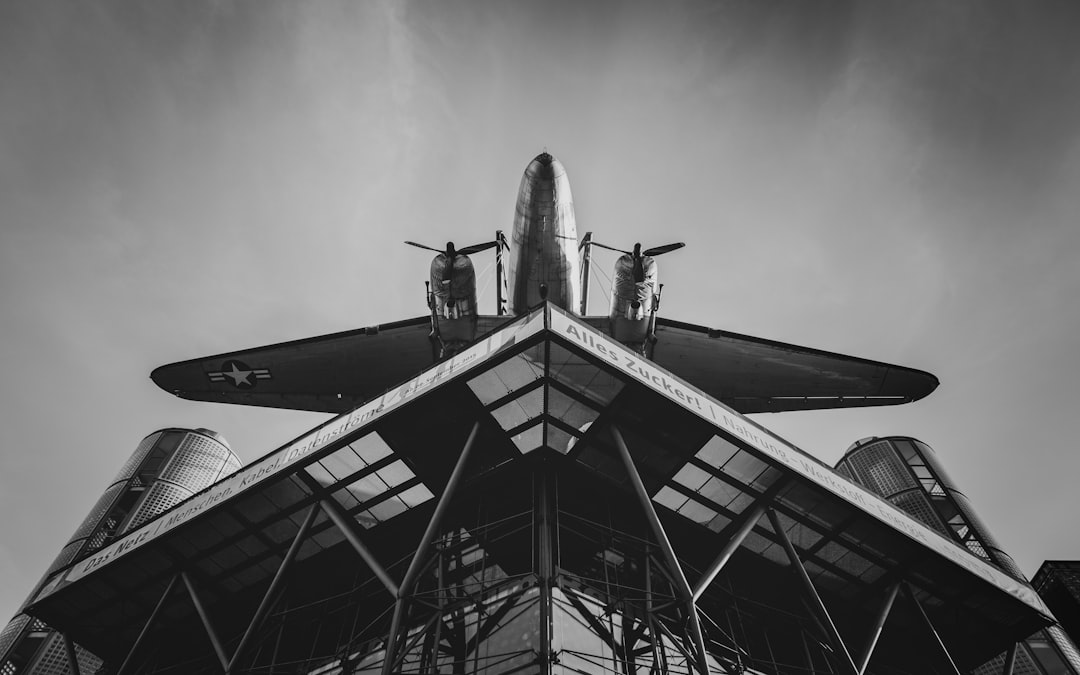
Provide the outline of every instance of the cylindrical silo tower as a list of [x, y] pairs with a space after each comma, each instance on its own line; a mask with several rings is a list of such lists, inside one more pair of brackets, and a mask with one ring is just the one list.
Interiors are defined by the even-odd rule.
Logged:
[[[122, 534], [161, 514], [240, 468], [242, 464], [221, 434], [205, 429], [168, 428], [157, 431], [145, 437], [52, 563], [28, 599], [27, 603], [58, 577], [60, 572], [78, 560], [101, 548]], [[70, 672], [66, 647], [62, 636], [40, 621], [19, 612], [0, 633], [0, 675], [65, 675]], [[72, 645], [82, 673], [95, 673], [101, 661], [77, 645]]]
[[[892, 436], [863, 438], [850, 446], [836, 465], [837, 471], [877, 494], [908, 514], [949, 537], [972, 553], [1026, 583], [1027, 579], [1015, 562], [1002, 548], [976, 513], [967, 497], [957, 488], [931, 447], [915, 438]], [[1080, 652], [1060, 628], [1055, 625], [1033, 635], [1018, 646], [1013, 673], [1036, 675], [1065, 675], [1080, 674]], [[973, 675], [999, 675], [1007, 658], [1003, 653], [974, 671]]]
[[878, 494], [894, 505], [931, 527], [954, 539], [974, 554], [1020, 579], [1026, 579], [1014, 561], [1000, 546], [976, 514], [969, 501], [947, 474], [931, 447], [913, 438], [893, 436], [884, 438], [872, 437], [860, 440], [850, 446], [837, 464], [837, 470]]

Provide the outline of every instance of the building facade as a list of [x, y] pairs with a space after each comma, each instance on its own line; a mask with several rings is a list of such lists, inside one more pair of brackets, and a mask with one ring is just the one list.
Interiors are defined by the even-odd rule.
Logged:
[[[898, 508], [910, 514], [926, 525], [952, 538], [956, 543], [980, 558], [995, 565], [1018, 580], [1026, 583], [1026, 578], [1013, 559], [1002, 548], [976, 513], [969, 500], [957, 487], [930, 446], [914, 438], [895, 437], [872, 437], [860, 440], [850, 446], [836, 465], [838, 472], [872, 490]], [[1080, 675], [1080, 656], [1074, 643], [1059, 625], [1052, 625], [1036, 633], [973, 671], [977, 675]]]
[[1033, 586], [1054, 613], [1062, 628], [1075, 643], [1080, 639], [1080, 561], [1048, 561], [1043, 563], [1032, 579]]
[[[51, 577], [75, 560], [87, 556], [240, 468], [241, 463], [221, 434], [205, 429], [168, 428], [157, 431], [145, 437], [49, 567], [30, 598], [45, 590]], [[0, 634], [0, 675], [58, 675], [70, 673], [69, 660], [74, 655], [82, 673], [93, 673], [101, 663], [100, 659], [46, 624], [23, 613], [21, 609]]]

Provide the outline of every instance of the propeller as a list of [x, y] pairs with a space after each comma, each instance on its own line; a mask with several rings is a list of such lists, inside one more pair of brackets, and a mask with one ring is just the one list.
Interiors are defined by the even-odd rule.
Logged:
[[444, 255], [447, 259], [447, 263], [444, 268], [441, 283], [444, 288], [449, 288], [453, 272], [453, 261], [456, 255], [468, 255], [495, 247], [499, 244], [499, 240], [492, 241], [468, 246], [461, 249], [456, 249], [453, 242], [447, 242], [445, 251], [422, 244], [410, 241], [403, 242], [409, 245]]
[[636, 243], [633, 251], [629, 251], [613, 247], [594, 241], [591, 244], [605, 249], [629, 255], [635, 258], [639, 258], [645, 256], [653, 257], [679, 249], [686, 245], [682, 242], [673, 243], [652, 248], [641, 251], [641, 243]]
[[609, 246], [598, 242], [592, 241], [592, 245], [631, 256], [634, 265], [633, 272], [634, 281], [637, 283], [643, 282], [645, 278], [643, 262], [644, 256], [653, 257], [679, 249], [686, 245], [682, 242], [678, 242], [651, 248], [641, 251], [641, 243], [635, 243], [633, 251], [628, 251]]
[[405, 241], [406, 244], [423, 249], [446, 255], [448, 258], [452, 258], [456, 255], [469, 255], [492, 248], [498, 245], [498, 241], [492, 241], [465, 247], [457, 250], [452, 242], [447, 242], [445, 250], [439, 249], [422, 244], [410, 241]]

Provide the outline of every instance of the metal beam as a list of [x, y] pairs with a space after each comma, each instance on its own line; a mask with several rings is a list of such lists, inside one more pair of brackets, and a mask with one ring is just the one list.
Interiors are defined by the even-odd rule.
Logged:
[[404, 578], [397, 589], [395, 606], [386, 643], [386, 651], [382, 671], [383, 675], [390, 675], [395, 667], [397, 640], [404, 614], [406, 597], [410, 594], [423, 563], [424, 557], [441, 524], [443, 517], [463, 475], [467, 460], [478, 436], [480, 425], [478, 420], [473, 426], [459, 456], [414, 554]]
[[226, 667], [226, 674], [232, 673], [249, 642], [259, 628], [273, 604], [275, 597], [303, 542], [310, 527], [314, 521], [319, 511], [319, 504], [315, 503], [310, 508], [307, 515], [296, 534], [282, 562], [277, 571], [233, 655]]
[[1003, 666], [1002, 675], [1013, 675], [1018, 647], [1018, 643], [1013, 643], [1007, 651]]
[[899, 591], [899, 581], [891, 587], [885, 600], [877, 616], [871, 632], [858, 664], [858, 675], [864, 675], [883, 628]]
[[187, 574], [182, 571], [180, 577], [184, 584], [200, 619], [222, 666], [224, 671], [228, 671], [229, 664], [229, 660], [224, 649], [213, 628], [208, 614], [193, 584]]
[[769, 508], [767, 515], [775, 532], [786, 552], [792, 567], [796, 570], [797, 574], [812, 605], [817, 611], [819, 618], [829, 637], [833, 647], [842, 657], [842, 666], [853, 675], [860, 675], [848, 649], [811, 580], [801, 560], [773, 510]]
[[745, 514], [737, 530], [725, 544], [716, 558], [698, 582], [692, 593], [693, 601], [698, 601], [749, 534], [753, 527], [764, 513], [768, 505], [766, 499], [759, 499]]
[[926, 613], [908, 584], [903, 583], [903, 590], [907, 596], [915, 606], [919, 615], [934, 638], [941, 651], [955, 675], [962, 675], [952, 658], [952, 657]]
[[341, 531], [347, 541], [392, 595], [396, 597], [398, 593], [397, 585], [363, 542], [356, 530], [355, 520], [349, 516], [341, 506], [331, 495], [320, 500], [320, 504], [333, 524]]
[[578, 246], [580, 252], [581, 270], [581, 284], [581, 297], [580, 314], [583, 318], [588, 315], [588, 306], [590, 285], [592, 241], [592, 232], [586, 232], [581, 242]]
[[709, 675], [706, 649], [692, 590], [679, 563], [675, 552], [654, 508], [650, 497], [642, 481], [620, 431], [612, 423], [611, 434], [635, 492], [644, 510], [653, 533], [659, 544], [668, 566], [677, 581], [677, 587], [685, 602], [692, 636], [697, 654], [698, 670], [703, 675]]
[[171, 594], [176, 584], [178, 576], [174, 575], [170, 580], [150, 616], [146, 621], [139, 635], [129, 651], [126, 657], [117, 670], [115, 675], [123, 675], [130, 663], [135, 653], [163, 608], [167, 600]]
[[65, 632], [61, 632], [61, 634], [71, 675], [81, 675], [76, 652], [73, 644], [68, 636]]
[[508, 289], [503, 257], [503, 251], [509, 248], [504, 234], [502, 230], [496, 230], [495, 240], [496, 242], [495, 252], [496, 268], [496, 315], [503, 316], [507, 314], [507, 293]]

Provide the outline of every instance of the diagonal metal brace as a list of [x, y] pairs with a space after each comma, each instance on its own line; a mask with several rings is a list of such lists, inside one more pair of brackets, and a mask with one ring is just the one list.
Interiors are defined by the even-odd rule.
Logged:
[[801, 560], [774, 511], [769, 508], [767, 515], [775, 533], [785, 550], [792, 568], [794, 568], [808, 598], [816, 612], [832, 643], [833, 648], [842, 658], [842, 665], [846, 671], [852, 675], [860, 675], [848, 649], [811, 580]]
[[928, 629], [949, 665], [952, 671], [957, 675], [962, 675], [960, 671], [940, 636], [927, 615], [925, 611], [908, 584], [903, 582], [902, 589], [904, 593], [914, 605], [923, 622]]
[[898, 582], [891, 587], [883, 604], [881, 609], [878, 614], [869, 636], [867, 644], [863, 651], [858, 663], [858, 671], [859, 675], [864, 675], [881, 634], [883, 628], [899, 591], [900, 584]]
[[223, 647], [210, 621], [209, 615], [188, 575], [182, 571], [179, 576], [183, 582], [208, 636], [215, 652], [222, 666], [224, 671], [228, 671], [229, 664], [229, 660]]
[[72, 642], [66, 633], [61, 632], [61, 635], [71, 675], [81, 675], [77, 655], [74, 646]]
[[479, 420], [473, 426], [460, 454], [414, 554], [404, 578], [398, 587], [395, 606], [387, 639], [382, 674], [389, 675], [394, 671], [398, 642], [397, 638], [404, 615], [406, 597], [411, 593], [417, 577], [423, 565], [423, 560], [463, 476], [465, 467], [469, 456], [478, 436], [480, 425]]
[[637, 470], [624, 439], [617, 427], [613, 424], [610, 429], [611, 434], [635, 492], [644, 510], [654, 536], [657, 540], [671, 573], [675, 576], [679, 592], [686, 605], [686, 609], [689, 620], [691, 635], [695, 643], [697, 667], [701, 675], [709, 675], [706, 649], [692, 590], [688, 582], [667, 535], [652, 504], [651, 499]]
[[319, 504], [315, 503], [310, 508], [307, 515], [296, 534], [286, 554], [257, 609], [226, 668], [227, 675], [234, 671], [246, 647], [272, 607], [275, 597], [305, 538], [319, 511]]
[[127, 655], [116, 672], [116, 675], [123, 675], [125, 672], [138, 648], [145, 638], [170, 596], [176, 584], [178, 577], [174, 575], [170, 580], [150, 616], [146, 621], [135, 642], [130, 649]]
[[725, 544], [716, 558], [694, 588], [692, 596], [695, 602], [699, 600], [752, 530], [755, 525], [768, 507], [768, 502], [763, 498], [757, 501], [745, 514], [737, 530]]

